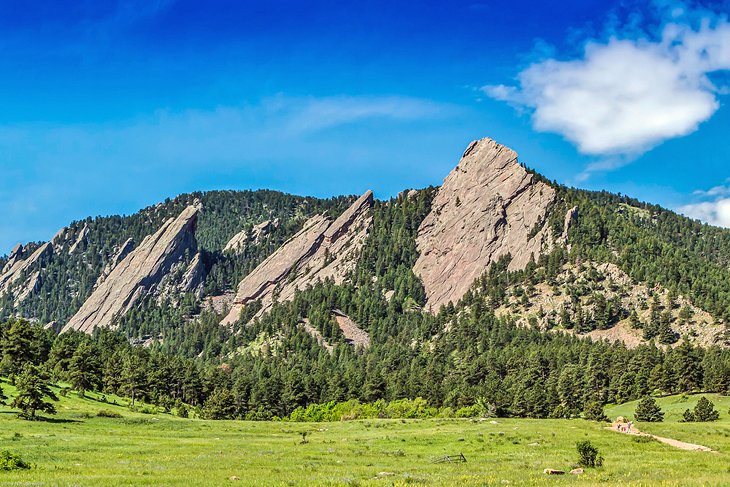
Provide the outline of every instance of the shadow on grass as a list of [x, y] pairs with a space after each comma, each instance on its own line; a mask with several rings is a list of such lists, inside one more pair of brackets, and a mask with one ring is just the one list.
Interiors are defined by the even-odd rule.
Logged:
[[56, 418], [44, 416], [36, 416], [35, 418], [31, 419], [26, 418], [19, 416], [17, 411], [10, 411], [6, 410], [4, 411], [0, 411], [0, 417], [11, 417], [14, 419], [25, 420], [29, 422], [35, 422], [58, 423], [81, 423], [84, 421], [75, 419], [61, 418]]

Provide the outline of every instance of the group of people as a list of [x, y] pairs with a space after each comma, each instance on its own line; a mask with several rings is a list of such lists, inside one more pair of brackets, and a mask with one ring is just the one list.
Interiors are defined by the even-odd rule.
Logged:
[[631, 420], [626, 421], [623, 417], [619, 417], [614, 424], [614, 428], [618, 431], [622, 433], [632, 433], [633, 423]]

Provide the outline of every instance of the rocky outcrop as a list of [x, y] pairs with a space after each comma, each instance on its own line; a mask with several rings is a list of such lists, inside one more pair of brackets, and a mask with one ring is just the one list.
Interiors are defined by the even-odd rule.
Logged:
[[333, 314], [335, 319], [347, 342], [355, 346], [360, 346], [364, 348], [368, 348], [370, 344], [370, 338], [368, 333], [357, 325], [350, 317], [339, 310], [333, 310]]
[[275, 296], [280, 302], [293, 298], [296, 289], [301, 289], [320, 280], [330, 279], [339, 284], [354, 267], [372, 221], [372, 212], [373, 198], [372, 191], [367, 191], [334, 221], [324, 215], [317, 215], [306, 222], [303, 228], [241, 281], [234, 303], [228, 316], [223, 320], [223, 324], [231, 325], [237, 321], [244, 306], [252, 301], [261, 300], [262, 308], [259, 314], [270, 308]]
[[316, 340], [319, 345], [327, 350], [330, 354], [333, 352], [334, 348], [324, 337], [317, 329], [312, 326], [306, 317], [301, 323], [302, 326], [305, 331]]
[[519, 164], [516, 152], [487, 138], [473, 142], [468, 146], [456, 168], [447, 176], [432, 203], [432, 209], [419, 227], [417, 245], [420, 255], [413, 270], [423, 281], [427, 297], [427, 308], [434, 312], [450, 301], [456, 303], [489, 265], [505, 255], [512, 254], [510, 269], [521, 269], [529, 262], [531, 255], [538, 256], [542, 250], [551, 245], [550, 233], [545, 224], [547, 209], [555, 197], [554, 189], [536, 178]]
[[[197, 246], [194, 234], [199, 210], [198, 206], [189, 206], [176, 218], [171, 218], [155, 233], [146, 237], [138, 247], [126, 255], [97, 286], [81, 308], [64, 327], [64, 331], [73, 329], [91, 333], [95, 327], [113, 327], [115, 319], [126, 313], [140, 298], [153, 291], [171, 269], [183, 260], [186, 252], [195, 253]], [[120, 251], [130, 247], [127, 242]]]
[[279, 218], [272, 220], [267, 220], [254, 226], [250, 232], [243, 230], [230, 239], [224, 248], [224, 252], [229, 251], [237, 252], [245, 247], [247, 243], [251, 241], [255, 242], [259, 242], [269, 234], [274, 229], [278, 227], [279, 223]]
[[206, 268], [202, 259], [202, 253], [197, 253], [186, 270], [177, 288], [182, 292], [194, 292], [200, 290], [205, 279], [206, 272]]
[[578, 216], [578, 207], [574, 206], [566, 212], [566, 214], [564, 218], [564, 222], [563, 229], [561, 236], [561, 241], [566, 244], [568, 240], [568, 234], [569, 230], [573, 223], [577, 220]]
[[8, 261], [0, 272], [0, 276], [4, 274], [11, 268], [21, 259], [22, 259], [23, 247], [21, 244], [17, 244], [12, 250], [8, 257]]
[[[31, 269], [38, 267], [42, 264], [43, 259], [53, 252], [52, 243], [48, 242], [37, 248], [31, 255], [26, 258], [22, 257], [23, 250], [22, 246], [16, 246], [9, 261], [4, 268], [4, 272], [0, 277], [0, 296], [8, 293], [15, 284], [23, 289], [17, 291], [16, 297], [20, 295], [26, 297], [32, 290], [25, 292], [31, 284], [34, 289], [37, 281], [32, 278], [34, 274], [28, 275]], [[25, 277], [25, 282], [20, 280]]]
[[85, 240], [88, 235], [89, 231], [88, 225], [85, 225], [79, 233], [76, 239], [68, 251], [69, 255], [74, 253], [82, 244]]

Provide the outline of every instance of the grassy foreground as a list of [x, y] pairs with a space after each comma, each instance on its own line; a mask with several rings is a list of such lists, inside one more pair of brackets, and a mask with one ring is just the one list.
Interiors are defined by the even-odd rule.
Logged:
[[[702, 424], [684, 424], [676, 422], [682, 411], [695, 403], [699, 396], [663, 398], [658, 402], [669, 411], [666, 423], [638, 426], [649, 432], [709, 446], [720, 453], [690, 452], [606, 430], [606, 425], [582, 420], [527, 420], [523, 419], [471, 420], [442, 419], [420, 420], [370, 420], [324, 424], [296, 423], [183, 420], [167, 415], [147, 415], [130, 412], [127, 408], [69, 395], [57, 404], [60, 413], [49, 421], [29, 422], [17, 419], [13, 412], [0, 406], [0, 450], [15, 450], [36, 467], [28, 471], [0, 472], [0, 485], [398, 485], [413, 484], [442, 485], [591, 485], [595, 484], [674, 485], [730, 485], [730, 399], [709, 395], [721, 411], [721, 421]], [[595, 444], [606, 459], [604, 468], [587, 470], [582, 476], [545, 476], [543, 468], [570, 469], [576, 462], [575, 442], [586, 438]], [[468, 463], [432, 463], [442, 455], [464, 453]], [[634, 403], [608, 408], [609, 415], [632, 415]], [[95, 417], [100, 408], [122, 413], [121, 419]], [[302, 432], [307, 432], [306, 442], [302, 444]]]

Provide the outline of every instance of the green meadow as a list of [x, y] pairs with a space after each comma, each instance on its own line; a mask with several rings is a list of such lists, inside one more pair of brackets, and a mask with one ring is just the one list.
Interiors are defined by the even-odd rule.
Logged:
[[[582, 420], [488, 419], [370, 420], [330, 423], [249, 422], [182, 419], [166, 414], [144, 414], [131, 412], [122, 398], [108, 395], [106, 399], [119, 405], [101, 402], [95, 393], [82, 400], [72, 392], [57, 403], [58, 414], [41, 421], [22, 421], [8, 407], [0, 407], [0, 450], [15, 451], [34, 466], [29, 470], [0, 472], [0, 485], [440, 485], [730, 485], [730, 398], [707, 394], [720, 411], [720, 420], [712, 423], [679, 423], [682, 412], [696, 403], [700, 396], [673, 396], [658, 400], [667, 414], [664, 423], [637, 425], [644, 431], [710, 447], [718, 453], [683, 451], [652, 440], [614, 433], [604, 424]], [[605, 460], [603, 468], [587, 469], [583, 475], [546, 476], [543, 471], [546, 467], [568, 471], [577, 463], [576, 442], [587, 439], [597, 446]], [[635, 402], [606, 408], [609, 416], [632, 416]], [[434, 462], [442, 456], [464, 454], [467, 463]], [[119, 413], [121, 418], [97, 417], [99, 409]], [[12, 395], [14, 389], [5, 383], [5, 390]]]

